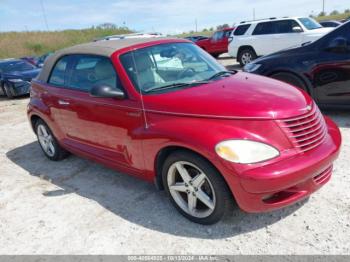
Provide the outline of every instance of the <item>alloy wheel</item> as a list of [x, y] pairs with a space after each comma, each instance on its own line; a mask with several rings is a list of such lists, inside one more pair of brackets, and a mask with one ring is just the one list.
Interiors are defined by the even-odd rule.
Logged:
[[50, 133], [47, 129], [43, 124], [39, 124], [37, 127], [37, 132], [38, 140], [43, 150], [49, 157], [53, 157], [55, 154], [55, 148], [52, 135]]
[[252, 60], [252, 54], [250, 52], [246, 52], [242, 54], [242, 58], [241, 59], [243, 64], [245, 65], [251, 62]]
[[168, 170], [167, 181], [170, 193], [173, 199], [182, 210], [188, 214], [197, 218], [204, 218], [210, 216], [214, 211], [216, 203], [216, 198], [214, 189], [206, 174], [199, 168], [195, 165], [191, 163], [183, 161], [179, 161], [172, 164]]

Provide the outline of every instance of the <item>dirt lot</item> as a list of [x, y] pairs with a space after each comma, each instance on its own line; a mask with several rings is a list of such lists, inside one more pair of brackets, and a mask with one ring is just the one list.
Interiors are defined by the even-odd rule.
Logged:
[[[202, 226], [189, 222], [176, 212], [166, 198], [164, 193], [156, 191], [152, 185], [75, 156], [70, 157], [62, 162], [51, 162], [44, 157], [28, 124], [25, 113], [28, 98], [9, 100], [1, 98], [0, 106], [0, 254], [350, 254], [350, 160], [350, 112], [327, 112], [340, 126], [344, 141], [341, 156], [335, 164], [335, 169], [332, 181], [304, 202], [272, 213], [262, 214], [248, 214], [238, 211], [229, 218], [213, 226]], [[228, 66], [233, 60], [223, 59], [219, 60]]]

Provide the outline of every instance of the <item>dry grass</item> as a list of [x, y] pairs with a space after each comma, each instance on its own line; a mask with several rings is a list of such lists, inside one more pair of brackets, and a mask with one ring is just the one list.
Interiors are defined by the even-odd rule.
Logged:
[[37, 31], [39, 32], [12, 32], [0, 33], [0, 58], [19, 57], [23, 56], [40, 55], [47, 52], [56, 50], [73, 45], [86, 42], [92, 41], [93, 39], [103, 37], [108, 35], [130, 33], [131, 31], [125, 28], [110, 29], [90, 28], [92, 29], [74, 30], [70, 30], [47, 32]]

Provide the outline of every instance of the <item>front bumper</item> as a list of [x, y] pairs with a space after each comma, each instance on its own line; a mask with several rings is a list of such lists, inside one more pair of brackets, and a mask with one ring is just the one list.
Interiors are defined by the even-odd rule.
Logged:
[[339, 154], [341, 142], [341, 135], [339, 130], [332, 120], [326, 119], [328, 130], [328, 136], [324, 143], [315, 149], [306, 153], [296, 155], [287, 159], [260, 167], [249, 169], [235, 176], [226, 174], [225, 177], [230, 177], [227, 181], [232, 191], [239, 206], [244, 210], [248, 212], [263, 212], [272, 210], [287, 206], [303, 199], [317, 190], [330, 180], [332, 172], [332, 164]]

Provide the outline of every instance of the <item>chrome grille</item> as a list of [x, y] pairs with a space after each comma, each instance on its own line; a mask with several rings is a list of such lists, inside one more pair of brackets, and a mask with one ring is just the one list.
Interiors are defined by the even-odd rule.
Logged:
[[326, 125], [323, 117], [317, 106], [314, 104], [312, 109], [309, 113], [296, 117], [287, 119], [279, 120], [279, 123], [281, 127], [285, 132], [296, 149], [297, 148], [300, 152], [305, 152], [317, 147], [318, 146], [323, 143], [326, 137], [327, 131]]

